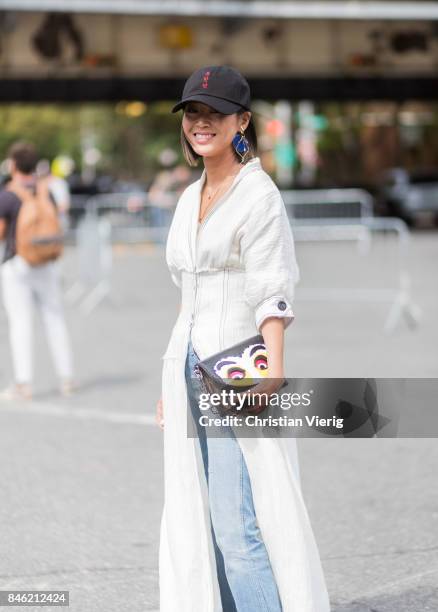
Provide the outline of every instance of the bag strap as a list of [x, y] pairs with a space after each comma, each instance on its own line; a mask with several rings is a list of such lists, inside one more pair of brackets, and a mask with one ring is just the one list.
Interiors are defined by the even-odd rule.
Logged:
[[10, 191], [16, 195], [23, 203], [29, 200], [38, 199], [50, 199], [50, 195], [49, 190], [48, 183], [47, 179], [43, 178], [42, 179], [38, 179], [35, 185], [35, 193], [32, 192], [17, 181], [12, 180], [6, 185], [6, 189]]
[[16, 181], [10, 181], [6, 186], [6, 190], [10, 191], [10, 192], [15, 194], [19, 200], [23, 203], [34, 198], [34, 196], [31, 192]]

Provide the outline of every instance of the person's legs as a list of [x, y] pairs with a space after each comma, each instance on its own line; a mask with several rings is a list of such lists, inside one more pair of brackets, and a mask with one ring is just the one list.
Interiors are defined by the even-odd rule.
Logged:
[[250, 480], [245, 460], [238, 442], [231, 430], [228, 437], [208, 437], [209, 471], [209, 493], [211, 517], [218, 545], [223, 555], [226, 573], [238, 612], [281, 612], [282, 608], [276, 583], [268, 555], [256, 518]]
[[18, 385], [31, 385], [33, 378], [33, 360], [32, 351], [33, 329], [33, 297], [28, 275], [27, 265], [23, 260], [18, 261], [15, 257], [2, 265], [1, 269], [3, 300], [9, 326], [9, 335], [13, 366], [15, 380]]
[[228, 428], [221, 437], [212, 437], [199, 423], [197, 418], [201, 414], [198, 403], [201, 388], [199, 380], [194, 374], [194, 369], [199, 360], [190, 342], [186, 364], [186, 381], [188, 381], [188, 393], [193, 417], [197, 425], [208, 485], [213, 538], [215, 545], [219, 581], [224, 612], [278, 612], [282, 610], [277, 587], [268, 556], [256, 518], [250, 480], [245, 461], [238, 442], [234, 436], [232, 429]]
[[53, 361], [56, 372], [61, 381], [71, 381], [73, 377], [72, 353], [68, 331], [65, 322], [60, 285], [58, 262], [50, 262], [33, 270], [32, 279], [33, 287], [37, 297], [37, 303], [40, 311]]
[[[202, 392], [200, 382], [195, 373], [195, 367], [199, 360], [190, 341], [189, 343], [185, 367], [185, 374], [189, 404], [195, 425], [197, 429], [200, 444], [207, 484], [209, 480], [208, 455], [207, 442], [205, 430], [199, 423], [199, 417], [201, 414], [198, 403], [200, 393]], [[211, 529], [216, 561], [218, 582], [219, 583], [223, 612], [237, 612], [234, 601], [226, 575], [223, 556], [217, 544], [213, 526]]]

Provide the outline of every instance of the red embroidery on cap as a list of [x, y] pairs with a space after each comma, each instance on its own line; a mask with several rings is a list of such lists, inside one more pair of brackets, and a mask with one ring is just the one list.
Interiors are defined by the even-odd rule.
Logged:
[[202, 86], [204, 89], [208, 88], [208, 80], [210, 75], [210, 71], [206, 71], [203, 76], [203, 79]]

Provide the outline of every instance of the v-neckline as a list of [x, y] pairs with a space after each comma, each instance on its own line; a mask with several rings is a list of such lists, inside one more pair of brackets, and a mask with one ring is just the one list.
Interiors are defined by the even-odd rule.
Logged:
[[250, 164], [252, 160], [251, 160], [241, 167], [234, 177], [233, 180], [227, 190], [220, 197], [210, 209], [201, 221], [199, 221], [199, 215], [201, 207], [202, 199], [202, 190], [204, 186], [206, 179], [206, 172], [205, 167], [200, 179], [200, 182], [198, 194], [198, 199], [196, 208], [198, 224], [197, 223], [198, 231], [203, 224], [214, 212], [222, 201], [229, 193], [234, 186], [238, 178], [246, 167], [249, 162]]
[[241, 170], [235, 175], [233, 180], [229, 187], [207, 212], [201, 221], [199, 221], [199, 215], [201, 210], [202, 202], [202, 191], [206, 181], [206, 173], [205, 168], [201, 178], [198, 195], [197, 210], [197, 218], [198, 222], [197, 227], [198, 232], [202, 226], [207, 218], [213, 213], [217, 206], [228, 193], [232, 187], [238, 175], [240, 174]]
[[259, 157], [254, 157], [241, 167], [239, 171], [235, 176], [227, 191], [220, 197], [201, 222], [199, 222], [199, 215], [201, 204], [201, 197], [202, 191], [206, 178], [206, 170], [204, 169], [200, 178], [196, 195], [196, 204], [193, 211], [193, 217], [191, 227], [191, 248], [193, 269], [196, 270], [197, 241], [200, 230], [205, 224], [206, 220], [215, 212], [237, 183], [247, 171], [261, 167]]

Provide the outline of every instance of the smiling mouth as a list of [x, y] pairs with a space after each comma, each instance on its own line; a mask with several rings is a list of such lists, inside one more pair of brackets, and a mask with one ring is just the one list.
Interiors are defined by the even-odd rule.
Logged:
[[196, 142], [200, 144], [204, 144], [210, 142], [215, 135], [216, 134], [210, 133], [194, 133], [193, 135], [194, 137]]

